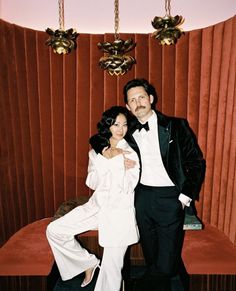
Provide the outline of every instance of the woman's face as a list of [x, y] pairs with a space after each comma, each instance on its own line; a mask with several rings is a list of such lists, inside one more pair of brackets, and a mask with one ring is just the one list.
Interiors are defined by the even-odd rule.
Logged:
[[110, 127], [110, 130], [112, 135], [111, 139], [113, 139], [113, 141], [117, 141], [117, 142], [122, 139], [126, 134], [128, 129], [127, 124], [127, 120], [124, 114], [119, 114], [116, 119], [114, 124]]

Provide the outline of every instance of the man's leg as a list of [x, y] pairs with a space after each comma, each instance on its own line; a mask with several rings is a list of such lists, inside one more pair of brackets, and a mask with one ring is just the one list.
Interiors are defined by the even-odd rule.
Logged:
[[[171, 291], [170, 282], [171, 282], [170, 278], [178, 273], [179, 265], [181, 261], [181, 253], [183, 238], [183, 223], [184, 213], [180, 201], [178, 201], [178, 193], [175, 187], [156, 187], [140, 186], [137, 191], [135, 203], [138, 223], [143, 251], [147, 266], [147, 276], [157, 280], [163, 286], [162, 289], [158, 288], [157, 290]], [[176, 281], [174, 281], [172, 285], [176, 285]]]
[[181, 258], [181, 260], [179, 268], [178, 274], [172, 277], [171, 278], [171, 291], [189, 291], [189, 275], [186, 270], [183, 262]]

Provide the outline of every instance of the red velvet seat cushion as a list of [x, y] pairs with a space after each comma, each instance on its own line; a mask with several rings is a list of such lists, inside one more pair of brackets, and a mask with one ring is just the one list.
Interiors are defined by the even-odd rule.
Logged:
[[3, 246], [0, 250], [0, 275], [11, 276], [36, 275], [40, 275], [44, 276], [49, 274], [51, 270], [54, 260], [50, 247], [47, 241], [45, 233], [46, 227], [51, 220], [51, 218], [44, 218], [46, 219], [39, 220], [27, 225], [14, 234]]
[[[52, 218], [46, 218], [34, 222], [22, 228], [11, 237], [0, 250], [0, 275], [20, 276], [27, 275], [33, 275], [44, 276], [50, 273], [54, 260], [50, 247], [47, 241], [45, 233], [46, 227]], [[183, 253], [183, 257], [186, 268], [189, 274], [236, 274], [236, 248], [223, 233], [207, 224], [203, 230], [187, 231], [184, 244]], [[86, 239], [91, 248], [91, 252], [98, 248], [97, 237], [97, 231], [91, 231], [83, 234], [79, 237]], [[140, 244], [134, 247], [140, 248]], [[138, 253], [140, 257], [141, 252]]]
[[236, 248], [229, 240], [227, 236], [226, 236], [216, 228], [207, 224], [203, 230], [191, 231], [186, 231], [186, 233], [183, 250], [183, 259], [188, 273], [193, 274], [236, 274]]
[[[27, 275], [46, 276], [50, 273], [54, 260], [52, 253], [45, 234], [47, 225], [49, 224], [52, 219], [52, 217], [39, 220], [27, 225], [14, 234], [3, 246], [0, 250], [0, 276], [25, 276]], [[98, 231], [92, 231], [81, 234], [81, 237], [97, 237], [97, 232]], [[96, 246], [97, 244], [97, 238], [96, 239]]]

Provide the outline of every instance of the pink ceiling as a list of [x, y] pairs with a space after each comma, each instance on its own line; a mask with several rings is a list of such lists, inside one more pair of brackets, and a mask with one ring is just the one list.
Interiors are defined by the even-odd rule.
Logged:
[[[78, 32], [85, 33], [97, 33], [114, 32], [114, 0], [64, 0], [65, 6], [65, 28], [76, 28]], [[12, 23], [38, 30], [44, 30], [48, 27], [55, 28], [59, 28], [58, 19], [58, 0], [43, 0], [39, 1], [25, 0], [0, 0], [0, 18]], [[184, 30], [191, 30], [208, 26], [225, 20], [235, 15], [236, 9], [236, 0], [177, 0], [171, 0], [171, 13], [173, 16], [178, 14], [185, 17], [185, 22], [183, 26]], [[119, 0], [120, 14], [120, 32], [131, 32], [142, 33], [151, 32], [154, 30], [151, 24], [152, 19], [156, 16], [165, 16], [164, 0], [148, 0], [144, 1], [138, 0]]]

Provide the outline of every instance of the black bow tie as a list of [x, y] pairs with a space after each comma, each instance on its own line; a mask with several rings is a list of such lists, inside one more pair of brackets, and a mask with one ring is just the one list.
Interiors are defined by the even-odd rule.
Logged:
[[145, 124], [143, 124], [139, 122], [138, 121], [137, 128], [140, 132], [143, 127], [146, 131], [149, 131], [149, 126], [147, 121]]

